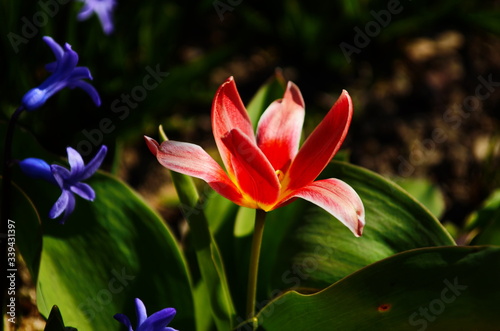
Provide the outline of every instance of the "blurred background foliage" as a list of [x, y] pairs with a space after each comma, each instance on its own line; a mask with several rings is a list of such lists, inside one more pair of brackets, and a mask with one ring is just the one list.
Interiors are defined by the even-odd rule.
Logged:
[[[210, 104], [217, 87], [229, 76], [235, 76], [243, 101], [247, 103], [260, 86], [279, 69], [285, 78], [298, 84], [304, 96], [307, 109], [305, 132], [309, 133], [335, 101], [343, 88], [349, 91], [355, 103], [355, 117], [344, 147], [350, 150], [350, 161], [395, 179], [422, 178], [438, 185], [445, 203], [440, 212], [441, 220], [459, 224], [499, 185], [499, 115], [500, 93], [496, 85], [475, 112], [467, 112], [462, 105], [464, 98], [475, 93], [480, 77], [493, 82], [500, 81], [500, 1], [381, 1], [269, 1], [213, 0], [196, 2], [156, 0], [138, 2], [119, 0], [115, 12], [115, 32], [109, 36], [104, 35], [96, 15], [83, 22], [75, 21], [82, 4], [74, 1], [41, 0], [37, 1], [4, 1], [0, 3], [0, 18], [2, 29], [0, 72], [2, 77], [1, 120], [8, 119], [26, 91], [42, 82], [48, 76], [43, 66], [54, 58], [41, 37], [48, 34], [60, 43], [69, 42], [80, 56], [80, 65], [89, 67], [94, 77], [93, 84], [101, 94], [102, 106], [97, 109], [81, 90], [63, 91], [38, 111], [22, 116], [20, 123], [39, 138], [41, 144], [49, 151], [64, 156], [66, 146], [90, 146], [89, 156], [95, 153], [99, 144], [106, 143], [115, 153], [107, 159], [108, 169], [118, 174], [143, 194], [170, 219], [180, 218], [180, 212], [169, 210], [165, 205], [174, 195], [167, 176], [147, 150], [142, 140], [143, 134], [156, 135], [157, 126], [162, 123], [170, 138], [200, 144], [213, 152], [210, 122]], [[345, 42], [356, 48], [357, 30], [366, 31], [368, 24], [392, 5], [399, 10], [357, 51], [346, 57], [340, 45]], [[170, 73], [139, 101], [127, 104], [126, 98], [137, 86], [141, 86], [150, 69]], [[47, 8], [54, 12], [34, 30], [26, 30], [27, 21], [33, 23]], [[13, 46], [12, 35], [24, 36], [26, 41]], [[434, 135], [436, 130], [444, 134], [438, 142]], [[107, 119], [104, 131], [101, 127], [103, 119]]]

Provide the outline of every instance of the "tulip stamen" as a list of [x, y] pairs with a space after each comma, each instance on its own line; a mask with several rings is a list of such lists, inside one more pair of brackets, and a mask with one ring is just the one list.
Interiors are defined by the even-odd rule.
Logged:
[[281, 182], [283, 180], [284, 176], [284, 175], [283, 171], [279, 170], [276, 170], [275, 172], [277, 176], [279, 181]]

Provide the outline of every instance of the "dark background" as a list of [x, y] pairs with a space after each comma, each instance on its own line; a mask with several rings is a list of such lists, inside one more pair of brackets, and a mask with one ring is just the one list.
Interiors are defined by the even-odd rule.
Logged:
[[[82, 147], [89, 158], [103, 142], [112, 150], [106, 161], [106, 167], [127, 181], [159, 208], [173, 192], [166, 182], [157, 179], [164, 174], [141, 140], [144, 134], [156, 136], [158, 124], [163, 124], [170, 138], [200, 144], [212, 152], [214, 147], [210, 124], [210, 106], [215, 90], [230, 75], [234, 75], [244, 102], [248, 102], [257, 89], [279, 68], [287, 80], [292, 80], [301, 88], [306, 104], [306, 135], [321, 120], [344, 88], [348, 90], [354, 100], [355, 116], [344, 148], [350, 150], [350, 161], [392, 178], [426, 178], [437, 184], [444, 194], [446, 207], [442, 220], [462, 224], [469, 212], [477, 208], [493, 189], [499, 186], [499, 87], [492, 83], [485, 99], [466, 109], [463, 104], [468, 95], [474, 97], [482, 79], [500, 83], [500, 1], [494, 1], [297, 1], [158, 1], [118, 1], [115, 13], [115, 32], [105, 36], [95, 15], [83, 23], [75, 20], [81, 4], [73, 1], [1, 1], [0, 18], [2, 28], [0, 120], [7, 120], [27, 90], [40, 84], [48, 75], [43, 66], [54, 58], [41, 37], [50, 34], [58, 43], [68, 42], [80, 56], [79, 65], [89, 67], [94, 77], [93, 83], [104, 101], [99, 109], [82, 90], [65, 90], [55, 96], [42, 108], [21, 117], [20, 124], [35, 135], [46, 149], [64, 157], [66, 146]], [[170, 73], [167, 77], [132, 107], [127, 105], [122, 97], [142, 85], [148, 67]], [[32, 22], [43, 20], [35, 32], [26, 28], [26, 21]], [[13, 34], [27, 39], [13, 48]], [[357, 48], [348, 57], [341, 46]], [[128, 111], [116, 111], [112, 104], [128, 107]], [[100, 128], [103, 119], [107, 119], [105, 129]]]

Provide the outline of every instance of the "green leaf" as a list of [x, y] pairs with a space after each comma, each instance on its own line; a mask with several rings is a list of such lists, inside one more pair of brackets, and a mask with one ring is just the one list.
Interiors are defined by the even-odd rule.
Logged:
[[[112, 318], [115, 313], [124, 313], [135, 321], [134, 298], [138, 297], [144, 302], [150, 314], [167, 307], [177, 308], [177, 314], [171, 325], [179, 329], [194, 329], [194, 307], [189, 276], [184, 258], [175, 239], [160, 217], [135, 193], [124, 183], [112, 176], [100, 172], [87, 181], [96, 192], [96, 199], [92, 202], [77, 198], [75, 211], [63, 226], [56, 220], [47, 219], [48, 212], [61, 193], [59, 188], [42, 180], [35, 180], [27, 177], [14, 166], [13, 175], [19, 190], [14, 190], [12, 201], [19, 249], [31, 272], [37, 286], [37, 303], [39, 311], [45, 316], [49, 316], [52, 306], [57, 305], [64, 311], [66, 323], [81, 330], [119, 330], [123, 326]], [[51, 164], [57, 159], [42, 149], [30, 133], [16, 129], [13, 150], [13, 158], [39, 157]], [[40, 258], [41, 228], [43, 232], [43, 246], [38, 277], [36, 271]], [[6, 125], [0, 125], [0, 131], [4, 135]]]
[[471, 214], [467, 220], [466, 230], [474, 232], [471, 234], [478, 234], [471, 242], [475, 245], [485, 245], [487, 244], [500, 245], [500, 189], [497, 189], [488, 197], [481, 208], [475, 212]]
[[206, 307], [210, 305], [210, 299], [207, 287], [203, 281], [198, 281], [194, 287], [193, 292], [195, 306], [195, 310], [196, 318], [195, 316], [197, 331], [211, 331], [215, 326], [213, 325], [214, 323], [211, 310], [206, 308]]
[[391, 179], [400, 186], [416, 199], [429, 209], [429, 210], [435, 217], [439, 219], [442, 215], [445, 209], [444, 197], [441, 191], [438, 186], [434, 184], [427, 179], [423, 178], [406, 178], [400, 177]]
[[83, 330], [117, 330], [122, 327], [112, 316], [117, 313], [124, 313], [134, 319], [135, 314], [133, 298], [140, 298], [145, 304], [150, 314], [167, 307], [177, 308], [177, 314], [171, 326], [181, 329], [194, 329], [194, 307], [189, 277], [184, 259], [175, 239], [158, 215], [151, 210], [134, 192], [123, 183], [111, 176], [97, 173], [89, 182], [96, 192], [96, 198], [94, 202], [79, 200], [75, 211], [63, 226], [52, 220], [44, 220], [44, 236], [42, 258], [37, 287], [37, 301], [40, 312], [47, 316], [51, 307], [55, 304], [64, 309], [66, 323]]
[[419, 249], [401, 253], [366, 267], [314, 295], [305, 295], [292, 291], [287, 293], [268, 304], [258, 315], [262, 329], [269, 331], [280, 330], [368, 330], [372, 331], [401, 330], [437, 330], [442, 331], [475, 330], [483, 331], [496, 330], [500, 324], [497, 304], [500, 300], [500, 247], [440, 247]]
[[189, 222], [190, 228], [190, 233], [196, 253], [198, 264], [204, 285], [208, 295], [212, 315], [218, 330], [229, 330], [232, 328], [235, 311], [232, 300], [221, 255], [216, 242], [212, 235], [206, 218], [203, 209], [203, 202], [199, 200], [199, 196], [191, 177], [171, 171], [172, 180], [178, 193], [184, 215]]
[[384, 178], [368, 170], [346, 163], [333, 161], [323, 172], [322, 178], [338, 178], [352, 186], [362, 199], [366, 214], [366, 224], [362, 237], [357, 238], [342, 224], [323, 209], [302, 200], [298, 200], [285, 207], [270, 212], [267, 218], [261, 257], [258, 301], [264, 301], [278, 291], [291, 288], [309, 292], [315, 292], [370, 264], [398, 253], [416, 248], [435, 246], [455, 245], [454, 241], [435, 217], [417, 201], [398, 186]]

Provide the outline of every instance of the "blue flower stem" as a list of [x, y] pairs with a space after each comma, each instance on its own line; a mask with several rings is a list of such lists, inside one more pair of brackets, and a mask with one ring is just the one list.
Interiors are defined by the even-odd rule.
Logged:
[[21, 106], [16, 109], [11, 118], [8, 124], [6, 136], [4, 143], [3, 169], [1, 198], [0, 227], [1, 231], [0, 236], [0, 256], [2, 260], [0, 274], [0, 278], [2, 322], [0, 324], [0, 331], [3, 331], [4, 327], [3, 321], [6, 313], [7, 278], [7, 270], [9, 267], [7, 257], [7, 246], [8, 222], [11, 210], [11, 193], [12, 189], [11, 184], [12, 177], [11, 170], [12, 163], [11, 154], [14, 131], [15, 126], [18, 119], [24, 108]]
[[252, 324], [255, 331], [258, 323], [254, 318], [255, 312], [256, 298], [257, 286], [258, 270], [261, 246], [263, 237], [266, 214], [264, 210], [258, 209], [256, 210], [255, 223], [254, 230], [252, 239], [250, 260], [248, 281], [247, 296], [247, 318], [253, 319]]

